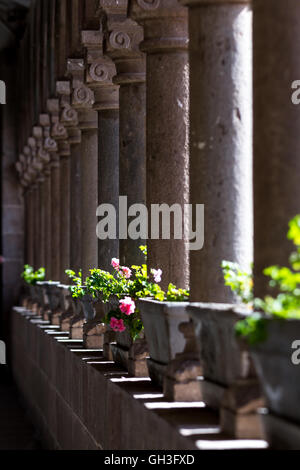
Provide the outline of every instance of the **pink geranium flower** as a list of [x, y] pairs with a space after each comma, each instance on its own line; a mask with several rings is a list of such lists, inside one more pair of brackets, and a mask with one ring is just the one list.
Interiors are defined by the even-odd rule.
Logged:
[[126, 297], [122, 300], [120, 300], [120, 308], [121, 312], [128, 316], [134, 313], [135, 311], [135, 303], [130, 297]]
[[123, 273], [126, 279], [129, 279], [131, 277], [132, 273], [131, 269], [127, 267], [121, 267]]
[[118, 320], [117, 318], [113, 317], [112, 317], [110, 321], [110, 326], [113, 330], [117, 332], [121, 332], [125, 331], [126, 328], [124, 324], [124, 321], [121, 319]]
[[119, 270], [120, 266], [120, 264], [119, 259], [115, 258], [112, 258], [111, 262], [111, 266], [112, 265], [114, 269]]
[[162, 271], [161, 269], [155, 270], [157, 269], [152, 269], [151, 272], [153, 275], [155, 282], [157, 283], [161, 282], [162, 275]]

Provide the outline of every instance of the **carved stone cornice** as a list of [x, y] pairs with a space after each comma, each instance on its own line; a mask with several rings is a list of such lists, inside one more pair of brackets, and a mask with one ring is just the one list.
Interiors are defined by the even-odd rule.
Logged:
[[78, 120], [80, 129], [95, 129], [98, 125], [98, 119], [97, 112], [93, 108], [95, 101], [94, 92], [84, 83], [85, 75], [85, 68], [84, 59], [67, 59], [67, 72], [71, 80], [71, 106], [78, 111]]
[[105, 0], [99, 0], [99, 13], [103, 23], [105, 32], [105, 51], [113, 60], [116, 65], [117, 73], [113, 82], [120, 85], [130, 83], [136, 83], [145, 82], [146, 74], [146, 68], [145, 57], [139, 47], [144, 38], [143, 27], [135, 21], [127, 16], [128, 6], [128, 0], [120, 2], [116, 1], [112, 2]]
[[94, 92], [95, 100], [93, 107], [95, 110], [118, 109], [119, 105], [119, 87], [113, 83], [113, 78], [116, 74], [116, 68], [114, 62], [107, 56], [103, 54], [103, 33], [99, 31], [82, 31], [82, 42], [86, 51], [86, 72], [85, 81], [89, 88]]
[[140, 49], [148, 54], [161, 52], [187, 50], [188, 48], [188, 9], [179, 4], [178, 0], [130, 0], [129, 16], [144, 27], [144, 41], [140, 44]]

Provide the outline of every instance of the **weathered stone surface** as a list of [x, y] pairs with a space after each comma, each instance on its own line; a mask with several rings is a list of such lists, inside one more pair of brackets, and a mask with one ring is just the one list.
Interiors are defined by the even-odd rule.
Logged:
[[251, 12], [250, 5], [244, 2], [227, 1], [209, 2], [204, 0], [194, 1], [184, 0], [182, 3], [189, 5], [190, 98], [190, 146], [191, 204], [205, 204], [204, 248], [191, 252], [191, 300], [207, 302], [231, 302], [236, 300], [228, 287], [224, 286], [221, 263], [224, 259], [237, 262], [247, 270], [252, 260], [252, 118], [251, 49], [252, 45]]
[[[130, 16], [144, 27], [144, 40], [141, 46], [141, 50], [146, 53], [147, 80], [146, 99], [146, 108], [147, 173], [146, 180], [148, 209], [151, 210], [151, 204], [178, 204], [182, 207], [189, 200], [188, 188], [189, 174], [188, 156], [189, 128], [188, 105], [189, 73], [187, 44], [188, 46], [188, 30], [187, 11], [185, 7], [181, 7], [176, 0], [163, 3], [158, 2], [151, 4], [135, 0], [130, 3]], [[148, 260], [149, 266], [160, 267], [163, 271], [162, 285], [165, 289], [170, 281], [181, 287], [187, 287], [189, 282], [188, 261], [188, 253], [187, 244], [184, 239], [175, 239], [171, 228], [171, 240], [148, 239]], [[165, 184], [168, 180], [172, 184]]]
[[[299, 67], [299, 21], [300, 4], [295, 0], [290, 1], [288, 9], [279, 0], [262, 2], [255, 0], [253, 4], [253, 22], [254, 32], [253, 51], [254, 103], [254, 259], [255, 295], [262, 298], [269, 289], [268, 280], [263, 274], [263, 270], [266, 266], [275, 265], [287, 266], [292, 244], [286, 238], [289, 220], [299, 212], [298, 200], [300, 164], [298, 157], [299, 149], [298, 131], [300, 123], [299, 107], [294, 105], [291, 100], [293, 81], [297, 79]], [[278, 70], [274, 65], [278, 63], [282, 64]], [[273, 228], [267, 231], [267, 227]]]
[[220, 415], [220, 421], [222, 430], [237, 439], [264, 439], [264, 434], [261, 425], [260, 417], [257, 412], [253, 412], [248, 414], [244, 414], [236, 413], [224, 408], [221, 408]]

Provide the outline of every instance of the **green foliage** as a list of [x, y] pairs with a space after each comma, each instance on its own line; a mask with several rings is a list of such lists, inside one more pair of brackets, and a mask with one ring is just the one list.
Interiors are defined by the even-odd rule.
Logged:
[[21, 276], [24, 280], [25, 282], [29, 284], [34, 285], [38, 282], [44, 281], [45, 279], [45, 268], [42, 267], [35, 271], [33, 267], [27, 264], [25, 265], [24, 266], [24, 270]]
[[[287, 234], [287, 238], [292, 241], [297, 250], [291, 253], [289, 260], [290, 267], [271, 266], [264, 269], [263, 273], [270, 278], [269, 285], [279, 293], [275, 297], [268, 295], [261, 299], [257, 298], [253, 299], [252, 288], [253, 283], [248, 284], [242, 280], [244, 273], [242, 273], [237, 265], [233, 263], [223, 262], [222, 266], [224, 274], [225, 284], [229, 286], [233, 291], [237, 293], [244, 303], [253, 304], [255, 309], [263, 311], [266, 315], [263, 317], [258, 313], [254, 313], [245, 319], [237, 323], [236, 327], [236, 331], [239, 336], [245, 337], [250, 344], [254, 344], [266, 338], [266, 318], [289, 319], [300, 319], [300, 215], [296, 215], [289, 223], [289, 229]], [[251, 289], [249, 291], [249, 284]]]
[[174, 285], [170, 283], [168, 287], [168, 290], [165, 296], [165, 300], [167, 301], [176, 302], [174, 301], [180, 302], [187, 301], [189, 297], [189, 291], [185, 289], [178, 288]]
[[223, 272], [224, 277], [225, 285], [231, 288], [231, 289], [238, 297], [243, 303], [248, 304], [253, 301], [253, 289], [252, 270], [248, 272], [241, 270], [237, 263], [227, 261], [223, 261], [221, 265]]
[[85, 293], [84, 286], [83, 288], [82, 281], [82, 273], [81, 269], [77, 275], [76, 274], [73, 270], [69, 270], [65, 270], [65, 272], [74, 284], [73, 286], [70, 286], [70, 290], [73, 298], [82, 298]]
[[94, 298], [97, 297], [98, 293], [101, 293], [103, 301], [107, 301], [112, 294], [117, 294], [118, 292], [122, 292], [122, 288], [120, 284], [116, 278], [110, 273], [106, 271], [99, 269], [90, 269], [90, 276], [86, 278], [85, 285], [88, 293], [90, 293]]
[[260, 342], [265, 340], [267, 336], [266, 323], [266, 319], [262, 317], [260, 313], [255, 312], [247, 317], [247, 318], [236, 323], [236, 332], [237, 336], [241, 337], [245, 337], [248, 343], [252, 345]]

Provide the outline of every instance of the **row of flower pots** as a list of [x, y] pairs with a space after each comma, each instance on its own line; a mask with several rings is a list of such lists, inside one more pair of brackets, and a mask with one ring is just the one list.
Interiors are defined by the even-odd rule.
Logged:
[[[97, 294], [83, 293], [78, 298], [70, 296], [70, 288], [53, 283], [40, 284], [39, 288], [43, 290], [44, 311], [50, 310], [54, 320], [55, 312], [60, 312], [60, 323], [63, 330], [63, 318], [68, 315], [71, 319], [70, 331], [75, 318], [81, 318], [83, 330], [91, 331], [91, 324], [103, 327], [98, 334], [98, 346], [104, 349], [107, 358], [121, 362], [132, 374], [145, 375], [149, 369], [151, 379], [162, 387], [167, 376], [173, 369], [175, 382], [178, 376], [183, 377], [180, 386], [186, 386], [185, 401], [189, 393], [190, 383], [197, 384], [201, 396], [207, 404], [221, 410], [221, 423], [226, 430], [239, 437], [250, 438], [261, 436], [256, 410], [265, 402], [271, 414], [295, 426], [300, 425], [300, 415], [297, 411], [298, 398], [300, 393], [300, 376], [297, 366], [291, 359], [295, 340], [300, 339], [300, 321], [289, 317], [284, 319], [269, 315], [253, 313], [247, 292], [245, 306], [197, 303], [188, 302], [186, 298], [174, 299], [158, 299], [136, 296], [134, 304], [144, 328], [133, 338], [130, 334], [130, 327], [124, 331], [125, 324], [112, 315], [120, 309], [120, 303], [127, 298], [127, 292], [107, 297], [104, 289]], [[254, 337], [260, 340], [247, 342], [236, 334], [246, 322], [247, 329], [245, 336], [248, 340], [254, 332]], [[194, 340], [187, 345], [184, 325], [192, 326]], [[287, 448], [295, 444], [284, 435], [275, 444]], [[190, 367], [190, 359], [198, 357], [198, 367]], [[35, 294], [32, 302], [40, 307], [39, 296]], [[272, 442], [272, 430], [268, 429], [269, 437]], [[195, 394], [191, 391], [190, 400], [195, 399]], [[132, 367], [133, 361], [137, 362], [138, 367]], [[81, 279], [76, 288], [81, 287]]]
[[[116, 344], [122, 351], [127, 352], [142, 341], [143, 345], [142, 352], [143, 360], [147, 357], [151, 378], [158, 384], [162, 386], [167, 367], [185, 348], [185, 339], [178, 326], [192, 319], [199, 349], [204, 381], [199, 383], [202, 387], [203, 399], [211, 405], [217, 407], [225, 404], [227, 400], [236, 398], [239, 407], [247, 406], [250, 399], [258, 408], [260, 395], [255, 378], [255, 369], [259, 376], [268, 408], [275, 414], [300, 423], [300, 416], [297, 412], [297, 399], [299, 395], [299, 372], [290, 359], [290, 346], [295, 338], [295, 333], [299, 327], [297, 321], [280, 322], [270, 321], [268, 327], [269, 334], [267, 341], [257, 346], [249, 348], [235, 336], [235, 324], [249, 313], [233, 306], [217, 304], [196, 304], [184, 302], [160, 302], [149, 299], [139, 299], [138, 305], [144, 326], [145, 337], [134, 342], [127, 332], [116, 333], [110, 339], [113, 349]], [[100, 299], [96, 301], [89, 299], [80, 300], [72, 298], [68, 287], [52, 282], [44, 282], [31, 289], [31, 300], [39, 307], [37, 313], [42, 312], [44, 318], [57, 325], [56, 313], [60, 311], [60, 325], [66, 313], [71, 319], [71, 325], [81, 316], [81, 333], [84, 322], [89, 323], [98, 316], [94, 305], [101, 304], [105, 313], [111, 307]], [[224, 390], [244, 379], [250, 379], [254, 382], [252, 388], [244, 389], [241, 396], [227, 398]], [[113, 358], [127, 367], [129, 363], [121, 357], [119, 352], [113, 350]], [[98, 345], [101, 349], [105, 341], [105, 335], [110, 328], [102, 324], [102, 346], [100, 341]], [[205, 383], [216, 384], [216, 393], [205, 387]], [[257, 437], [256, 433], [244, 437]], [[144, 347], [146, 338], [148, 347]]]

